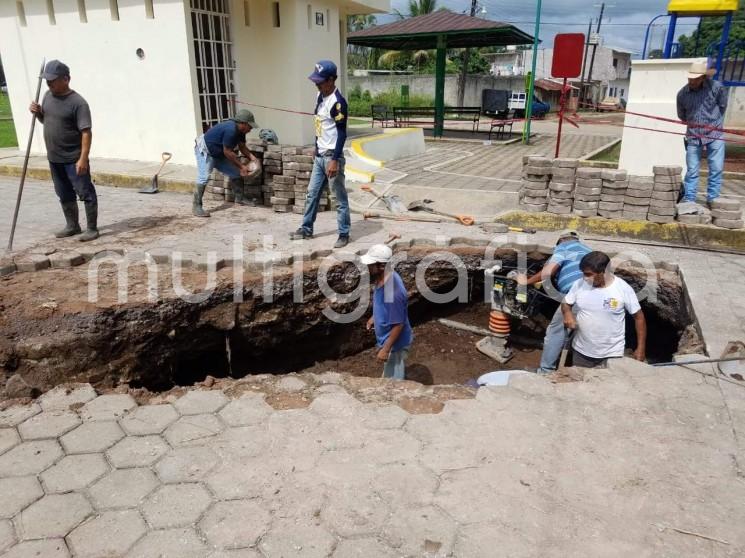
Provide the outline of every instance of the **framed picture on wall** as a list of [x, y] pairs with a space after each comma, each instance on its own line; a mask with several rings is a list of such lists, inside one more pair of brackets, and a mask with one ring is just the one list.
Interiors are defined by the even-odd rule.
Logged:
[[321, 26], [325, 25], [324, 24], [324, 14], [321, 12], [317, 12], [316, 11], [315, 16], [316, 25]]

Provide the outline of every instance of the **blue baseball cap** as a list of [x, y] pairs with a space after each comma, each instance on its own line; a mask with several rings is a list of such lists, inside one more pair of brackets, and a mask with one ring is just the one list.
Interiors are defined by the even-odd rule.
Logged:
[[322, 60], [315, 64], [315, 68], [313, 73], [307, 78], [317, 84], [319, 84], [330, 78], [337, 78], [337, 66], [332, 61], [326, 60]]

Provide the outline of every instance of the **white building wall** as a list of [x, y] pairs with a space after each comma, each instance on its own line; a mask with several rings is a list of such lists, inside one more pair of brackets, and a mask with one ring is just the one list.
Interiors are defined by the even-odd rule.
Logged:
[[[174, 163], [193, 164], [193, 140], [199, 127], [199, 115], [194, 94], [190, 69], [191, 40], [188, 32], [185, 0], [153, 0], [154, 19], [147, 19], [144, 0], [118, 0], [120, 21], [112, 20], [109, 0], [85, 0], [87, 23], [81, 22], [77, 0], [54, 0], [56, 24], [50, 25], [46, 0], [23, 0], [28, 26], [20, 26], [14, 0], [0, 0], [0, 46], [19, 143], [26, 146], [29, 123], [28, 105], [35, 93], [37, 74], [42, 58], [62, 60], [71, 67], [71, 84], [90, 104], [93, 117], [93, 157], [157, 161], [162, 151], [172, 152]], [[33, 151], [44, 153], [42, 133], [34, 138]], [[141, 61], [135, 53], [138, 48], [144, 49], [145, 57]]]

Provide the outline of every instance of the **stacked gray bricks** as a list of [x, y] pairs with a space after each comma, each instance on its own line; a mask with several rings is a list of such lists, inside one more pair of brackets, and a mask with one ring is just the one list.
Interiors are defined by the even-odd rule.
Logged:
[[593, 168], [586, 167], [577, 169], [574, 194], [574, 213], [582, 217], [594, 217], [598, 215], [599, 204], [601, 199], [602, 185], [602, 170]]
[[283, 171], [281, 175], [275, 175], [273, 178], [273, 193], [271, 199], [271, 204], [274, 211], [286, 213], [293, 210], [295, 194], [295, 186], [297, 170], [289, 168], [289, 165], [295, 162], [295, 157], [302, 152], [302, 148], [290, 146], [291, 147], [283, 147], [281, 152], [282, 158], [282, 165]]
[[300, 148], [300, 152], [293, 155], [288, 155], [285, 160], [285, 175], [294, 176], [295, 180], [294, 191], [294, 204], [292, 208], [293, 213], [303, 214], [305, 203], [307, 196], [307, 190], [313, 166], [313, 160], [314, 148], [310, 147]]
[[654, 166], [653, 169], [654, 178], [653, 189], [649, 207], [647, 219], [652, 222], [662, 224], [670, 223], [674, 222], [676, 214], [676, 206], [680, 189], [681, 181], [682, 167], [678, 166]]
[[264, 154], [263, 163], [263, 185], [262, 189], [264, 205], [268, 206], [272, 205], [271, 199], [273, 195], [274, 176], [282, 175], [283, 168], [282, 157], [282, 147], [279, 145], [268, 145]]
[[548, 203], [547, 211], [557, 214], [570, 214], [573, 208], [575, 181], [577, 168], [580, 162], [576, 159], [562, 158], [558, 158], [553, 160], [551, 172], [551, 181], [549, 182]]
[[519, 196], [519, 201], [521, 208], [529, 212], [542, 212], [547, 210], [548, 206], [548, 185], [551, 177], [552, 163], [550, 159], [540, 156], [527, 156], [523, 158], [523, 164], [522, 187]]
[[623, 213], [623, 218], [629, 220], [647, 220], [649, 207], [651, 202], [654, 186], [654, 181], [652, 177], [638, 176], [630, 176], [627, 190], [624, 198]]
[[623, 218], [623, 213], [625, 196], [628, 186], [628, 176], [625, 170], [606, 169], [601, 172], [602, 185], [600, 201], [598, 205], [598, 215], [611, 219], [618, 219]]
[[742, 210], [740, 201], [729, 198], [720, 197], [711, 202], [711, 213], [712, 221], [715, 226], [731, 229], [742, 229], [744, 224], [742, 217]]
[[234, 198], [230, 189], [228, 181], [226, 177], [216, 170], [213, 170], [209, 178], [207, 191], [214, 200], [221, 201], [225, 201], [227, 196], [231, 196], [229, 201], [233, 201]]

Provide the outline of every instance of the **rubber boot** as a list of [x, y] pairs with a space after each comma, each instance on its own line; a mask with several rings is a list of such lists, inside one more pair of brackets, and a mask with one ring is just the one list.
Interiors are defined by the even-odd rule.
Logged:
[[201, 217], [208, 217], [211, 215], [203, 209], [202, 202], [203, 196], [207, 185], [201, 184], [196, 184], [193, 196], [193, 203], [192, 212], [194, 216]]
[[255, 205], [252, 201], [248, 200], [244, 197], [244, 186], [242, 178], [235, 178], [230, 180], [231, 189], [234, 195], [234, 202], [237, 204], [247, 206], [253, 206]]
[[97, 228], [97, 218], [98, 210], [97, 203], [85, 202], [85, 209], [87, 225], [87, 228], [79, 238], [80, 242], [85, 242], [93, 240], [99, 237], [99, 232]]
[[81, 233], [81, 229], [79, 223], [79, 211], [77, 201], [73, 201], [71, 202], [63, 202], [61, 205], [66, 222], [65, 228], [56, 232], [55, 235], [56, 238], [63, 238], [72, 236]]

